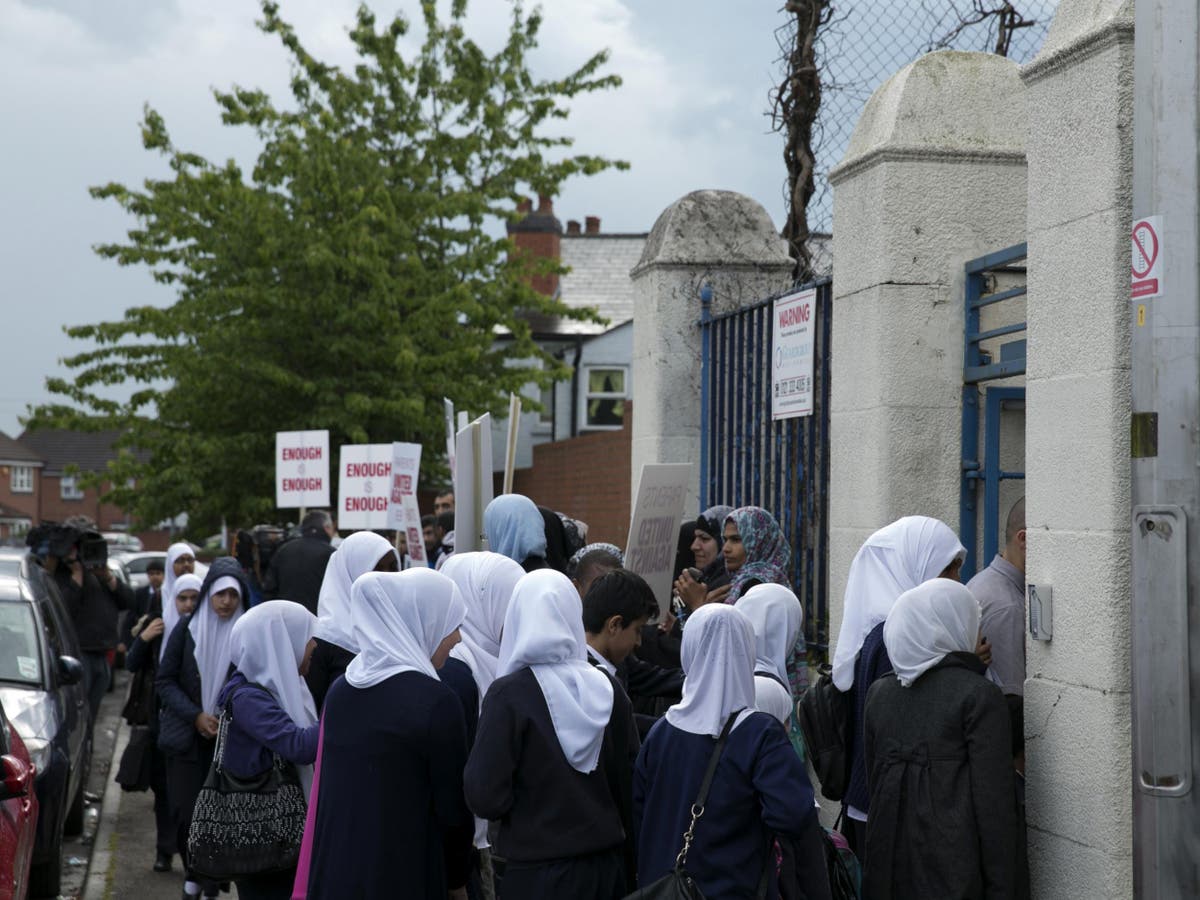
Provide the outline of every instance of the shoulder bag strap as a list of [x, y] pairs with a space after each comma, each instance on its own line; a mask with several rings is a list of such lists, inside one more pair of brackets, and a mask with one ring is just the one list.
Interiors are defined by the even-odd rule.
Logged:
[[737, 710], [730, 714], [715, 745], [695, 801], [691, 809], [691, 822], [683, 838], [683, 845], [676, 861], [676, 868], [682, 870], [686, 862], [687, 855], [694, 837], [694, 830], [697, 822], [704, 812], [704, 808], [725, 743], [738, 717], [745, 710]]

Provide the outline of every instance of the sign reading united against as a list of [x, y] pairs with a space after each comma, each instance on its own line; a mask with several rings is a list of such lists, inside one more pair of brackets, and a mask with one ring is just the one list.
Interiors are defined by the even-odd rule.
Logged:
[[652, 589], [662, 611], [669, 608], [672, 583], [679, 573], [673, 571], [679, 533], [688, 487], [692, 482], [692, 465], [686, 464], [644, 464], [640, 476], [626, 548], [625, 567], [644, 578]]
[[329, 434], [327, 430], [313, 431], [277, 432], [275, 452], [276, 484], [276, 506], [280, 509], [328, 506], [330, 497], [329, 456]]
[[392, 445], [391, 481], [387, 521], [387, 528], [404, 533], [408, 549], [408, 556], [416, 563], [427, 564], [416, 492], [418, 483], [422, 445], [402, 442], [397, 442]]
[[772, 420], [812, 415], [814, 408], [813, 374], [816, 325], [816, 288], [804, 290], [778, 299], [773, 303], [772, 402]]
[[340, 461], [337, 524], [341, 530], [387, 529], [393, 454], [393, 444], [343, 445], [340, 449]]

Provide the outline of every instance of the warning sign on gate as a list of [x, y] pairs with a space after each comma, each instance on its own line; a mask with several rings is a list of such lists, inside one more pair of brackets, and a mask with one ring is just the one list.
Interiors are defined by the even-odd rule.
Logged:
[[1163, 292], [1162, 275], [1162, 233], [1160, 216], [1151, 216], [1140, 220], [1134, 224], [1132, 231], [1131, 264], [1131, 294], [1134, 299], [1149, 299], [1161, 296]]

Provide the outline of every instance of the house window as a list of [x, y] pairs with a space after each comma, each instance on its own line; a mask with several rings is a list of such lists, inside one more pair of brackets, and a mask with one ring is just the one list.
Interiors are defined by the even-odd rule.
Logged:
[[12, 493], [33, 493], [33, 468], [29, 466], [14, 466], [11, 471], [11, 489]]
[[60, 497], [64, 500], [83, 500], [84, 494], [79, 486], [75, 477], [71, 476], [62, 476], [60, 483]]
[[591, 368], [586, 370], [585, 428], [594, 429], [615, 429], [623, 426], [626, 394], [626, 370], [622, 368]]
[[542, 409], [539, 415], [539, 423], [548, 426], [553, 424], [554, 415], [555, 389], [554, 384], [541, 390], [539, 399], [542, 406]]

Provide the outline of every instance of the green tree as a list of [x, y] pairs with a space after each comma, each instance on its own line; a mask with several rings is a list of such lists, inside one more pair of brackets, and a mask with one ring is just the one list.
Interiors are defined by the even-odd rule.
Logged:
[[[274, 431], [329, 428], [332, 445], [408, 439], [425, 443], [426, 475], [444, 473], [443, 395], [474, 413], [503, 411], [508, 392], [566, 376], [565, 367], [536, 347], [523, 313], [594, 318], [531, 290], [530, 276], [556, 266], [522, 259], [498, 232], [525, 193], [556, 194], [566, 179], [628, 164], [572, 152], [572, 139], [551, 134], [547, 126], [567, 117], [571, 98], [620, 84], [616, 75], [602, 73], [608, 53], [599, 52], [562, 79], [539, 80], [530, 73], [527, 58], [537, 42], [541, 16], [514, 2], [505, 46], [491, 56], [465, 35], [466, 0], [454, 0], [445, 19], [431, 0], [422, 3], [425, 38], [416, 55], [401, 52], [410, 23], [400, 14], [381, 28], [369, 8], [360, 7], [350, 36], [360, 60], [350, 72], [322, 63], [307, 51], [274, 2], [263, 1], [260, 29], [279, 38], [292, 59], [291, 104], [283, 109], [260, 90], [214, 91], [225, 125], [253, 128], [262, 145], [249, 174], [231, 160], [219, 165], [173, 145], [163, 118], [147, 106], [142, 129], [143, 146], [169, 160], [171, 178], [146, 181], [140, 191], [115, 183], [91, 189], [93, 197], [115, 200], [138, 221], [125, 243], [100, 245], [95, 251], [123, 265], [143, 265], [178, 294], [172, 306], [130, 308], [121, 321], [65, 328], [69, 335], [97, 345], [66, 360], [74, 379], [48, 379], [48, 388], [64, 400], [32, 410], [28, 425], [124, 430], [123, 454], [101, 477], [115, 485], [108, 496], [145, 523], [188, 510], [199, 528], [211, 526], [222, 515], [242, 524], [272, 513]], [[105, 398], [119, 384], [136, 388], [127, 403]]]

